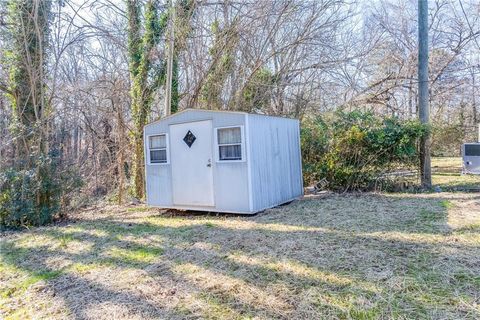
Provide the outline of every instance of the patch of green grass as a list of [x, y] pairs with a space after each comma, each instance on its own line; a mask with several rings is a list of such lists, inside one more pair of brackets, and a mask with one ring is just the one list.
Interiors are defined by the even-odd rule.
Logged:
[[143, 223], [143, 224], [132, 225], [128, 231], [133, 234], [135, 235], [144, 234], [156, 234], [160, 232], [161, 229], [162, 228], [155, 225], [147, 223]]
[[[267, 283], [274, 282], [280, 279], [282, 275], [280, 271], [278, 271], [273, 268], [272, 269], [261, 266], [260, 266], [253, 268], [252, 273], [253, 278], [259, 282], [269, 284]], [[297, 279], [298, 282], [301, 283], [305, 282], [304, 279]], [[236, 266], [239, 270], [242, 266]], [[316, 281], [310, 280], [310, 282], [314, 282]]]
[[137, 207], [127, 208], [127, 212], [146, 212], [150, 210], [150, 209], [151, 208], [143, 206], [145, 207]]
[[475, 290], [480, 290], [480, 275], [477, 275], [463, 271], [459, 271], [455, 273], [454, 272], [453, 277], [456, 286], [463, 286], [461, 287], [468, 286], [473, 286], [477, 289]]
[[152, 263], [154, 261], [161, 255], [163, 254], [163, 249], [157, 247], [140, 246], [133, 248], [120, 248], [116, 247], [112, 249], [108, 252], [108, 257], [111, 258], [106, 260], [115, 261], [120, 261], [126, 264], [136, 266]]
[[71, 271], [81, 273], [86, 273], [93, 270], [100, 268], [103, 265], [96, 263], [83, 263], [77, 262], [79, 263], [75, 263], [69, 266], [68, 270]]
[[14, 243], [12, 242], [7, 242], [3, 244], [2, 245], [0, 259], [0, 261], [2, 261], [6, 263], [15, 265], [16, 264], [27, 259], [30, 252], [30, 250], [26, 248], [22, 248], [16, 247]]
[[43, 280], [43, 281], [47, 281], [58, 277], [63, 274], [63, 270], [43, 270], [35, 272], [34, 272], [30, 278], [25, 282], [24, 281], [24, 286], [28, 287], [29, 286]]
[[445, 217], [445, 214], [442, 214], [434, 211], [422, 209], [421, 211], [420, 209], [420, 218], [422, 222], [436, 222]]
[[355, 307], [350, 309], [348, 314], [349, 318], [357, 320], [366, 320], [377, 319], [381, 318], [381, 314], [378, 309], [379, 308], [361, 308]]
[[29, 260], [32, 256], [40, 254], [49, 254], [42, 250], [32, 249], [15, 246], [15, 242], [4, 242], [2, 245], [0, 259], [0, 272], [5, 273], [12, 273], [18, 275], [9, 282], [7, 287], [0, 292], [0, 296], [4, 298], [8, 298], [14, 295], [20, 295], [31, 286], [41, 281], [48, 281], [56, 278], [60, 276], [64, 273], [64, 270], [56, 270], [44, 269], [41, 265], [36, 268], [24, 266], [23, 263]]
[[192, 238], [194, 234], [194, 227], [192, 226], [183, 226], [178, 228], [177, 228], [170, 234], [173, 236], [178, 237], [184, 240], [188, 240]]
[[69, 234], [64, 234], [59, 237], [60, 244], [58, 245], [62, 248], [67, 248], [69, 243], [73, 241], [74, 239], [73, 235]]
[[440, 204], [443, 208], [448, 209], [452, 208], [454, 206], [452, 202], [448, 200], [442, 200], [441, 202], [440, 200]]
[[211, 222], [206, 222], [205, 225], [207, 228], [211, 228], [215, 227], [215, 224]]
[[12, 286], [7, 288], [0, 291], [0, 296], [3, 298], [9, 298], [15, 294], [21, 294], [31, 286], [41, 281], [46, 281], [54, 279], [58, 277], [63, 274], [63, 270], [41, 270], [31, 273], [26, 272], [26, 277], [22, 280]]
[[241, 319], [237, 312], [229, 307], [228, 304], [223, 301], [224, 299], [229, 300], [225, 297], [219, 296], [214, 294], [208, 293], [203, 292], [198, 295], [198, 298], [203, 301], [206, 305], [206, 309], [202, 315], [204, 319]]
[[161, 229], [161, 227], [155, 225], [145, 221], [141, 223], [130, 223], [108, 222], [104, 222], [100, 225], [96, 224], [91, 225], [90, 229], [99, 229], [108, 233], [109, 237], [121, 236], [129, 234], [133, 235], [150, 234], [157, 234]]

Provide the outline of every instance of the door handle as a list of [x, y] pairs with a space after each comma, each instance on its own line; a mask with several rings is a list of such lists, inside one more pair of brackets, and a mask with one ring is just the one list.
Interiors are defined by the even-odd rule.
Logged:
[[211, 159], [208, 159], [208, 162], [206, 166], [209, 167], [211, 167], [212, 166], [211, 161]]

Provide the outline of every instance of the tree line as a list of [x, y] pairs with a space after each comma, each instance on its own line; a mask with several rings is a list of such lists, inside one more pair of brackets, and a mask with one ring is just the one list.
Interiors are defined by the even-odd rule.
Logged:
[[[4, 205], [0, 212], [19, 212], [17, 219], [33, 214], [39, 222], [50, 217], [49, 212], [81, 205], [98, 196], [107, 195], [119, 203], [144, 196], [143, 125], [165, 115], [164, 104], [168, 21], [172, 18], [174, 31], [173, 83], [171, 113], [187, 108], [234, 110], [294, 117], [307, 121], [331, 112], [369, 111], [379, 116], [410, 120], [418, 118], [417, 35], [417, 8], [415, 0], [348, 1], [338, 0], [309, 1], [305, 0], [254, 1], [218, 0], [176, 0], [172, 9], [168, 0], [9, 0], [0, 3], [0, 150], [1, 192]], [[436, 155], [457, 155], [462, 142], [474, 140], [479, 119], [480, 35], [480, 4], [476, 1], [435, 0], [429, 3], [429, 83], [432, 126], [432, 152]]]

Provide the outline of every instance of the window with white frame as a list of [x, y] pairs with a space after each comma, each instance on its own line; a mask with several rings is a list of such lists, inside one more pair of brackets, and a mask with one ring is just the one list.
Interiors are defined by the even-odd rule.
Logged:
[[157, 135], [149, 136], [149, 151], [150, 163], [152, 164], [167, 163], [167, 147], [166, 136], [167, 135], [163, 134], [161, 135]]
[[217, 135], [218, 149], [219, 161], [223, 161], [242, 160], [242, 136], [241, 127], [232, 127], [228, 128], [221, 128], [217, 129]]

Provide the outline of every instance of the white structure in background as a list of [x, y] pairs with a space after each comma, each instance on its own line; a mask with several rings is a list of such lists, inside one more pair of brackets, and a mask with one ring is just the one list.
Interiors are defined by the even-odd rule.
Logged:
[[463, 168], [463, 173], [468, 174], [480, 174], [480, 143], [466, 143], [462, 146]]
[[154, 207], [207, 211], [252, 214], [293, 200], [303, 195], [302, 167], [300, 145], [299, 120], [252, 114], [241, 112], [211, 111], [195, 109], [188, 109], [149, 124], [144, 129], [147, 204]]

